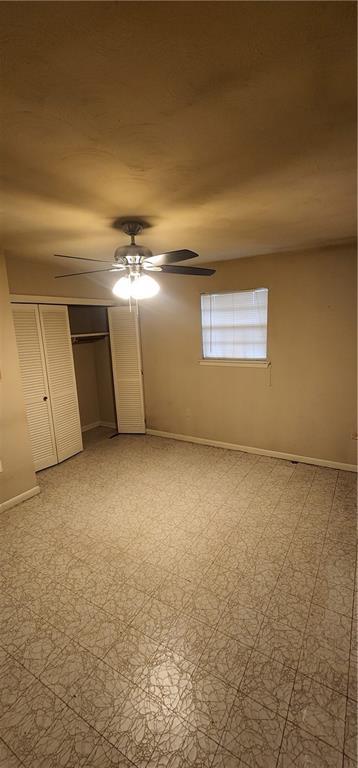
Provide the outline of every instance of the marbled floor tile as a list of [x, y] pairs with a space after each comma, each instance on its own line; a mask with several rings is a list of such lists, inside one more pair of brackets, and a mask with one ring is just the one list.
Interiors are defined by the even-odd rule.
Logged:
[[80, 593], [82, 598], [96, 606], [102, 608], [109, 599], [114, 590], [115, 584], [113, 578], [104, 573], [101, 570], [91, 574], [91, 576], [82, 587]]
[[313, 635], [321, 639], [327, 643], [336, 647], [349, 651], [351, 635], [351, 617], [345, 616], [313, 604], [312, 603], [306, 629], [307, 635]]
[[37, 742], [33, 750], [26, 760], [26, 764], [31, 768], [83, 768], [99, 739], [99, 734], [70, 709], [66, 707]]
[[1, 665], [0, 672], [0, 717], [7, 712], [23, 693], [34, 681], [34, 677], [21, 665], [17, 661], [8, 655], [7, 660]]
[[71, 701], [71, 707], [93, 727], [100, 733], [103, 733], [120, 706], [126, 699], [129, 693], [131, 687], [131, 683], [112, 668], [100, 661], [95, 666], [93, 670], [88, 677], [79, 684], [76, 692]]
[[288, 722], [287, 721], [285, 729], [278, 762], [278, 768], [341, 768], [342, 764], [342, 753], [309, 733]]
[[254, 648], [267, 656], [272, 658], [295, 669], [296, 669], [299, 661], [303, 638], [303, 634], [297, 630], [290, 627], [285, 624], [278, 623], [270, 617], [266, 617], [263, 622]]
[[176, 611], [182, 611], [186, 606], [190, 600], [191, 595], [194, 590], [194, 585], [186, 579], [168, 574], [155, 591], [153, 596], [162, 602], [168, 605]]
[[0, 586], [0, 607], [2, 619], [2, 625], [0, 628], [0, 639], [2, 636], [3, 630], [3, 626], [13, 615], [15, 611], [19, 609], [19, 602], [16, 598], [15, 593], [12, 591], [10, 586], [7, 584], [4, 586]]
[[350, 758], [346, 755], [343, 755], [343, 768], [357, 768], [357, 761]]
[[[105, 429], [84, 435], [89, 448], [75, 459], [41, 473], [42, 494], [0, 518], [0, 644], [8, 654], [0, 653], [0, 679], [9, 674], [0, 695], [5, 707], [1, 723], [18, 708], [33, 685], [14, 680], [9, 670], [9, 651], [44, 680], [51, 700], [51, 690], [111, 737], [111, 746], [104, 737], [86, 750], [87, 737], [79, 735], [77, 746], [59, 714], [51, 712], [51, 703], [20, 714], [20, 725], [9, 729], [10, 738], [32, 746], [28, 728], [43, 750], [38, 756], [40, 768], [108, 768], [144, 768], [153, 754], [153, 768], [234, 768], [249, 765], [270, 768], [276, 748], [275, 728], [280, 731], [287, 708], [295, 668], [312, 678], [309, 692], [297, 682], [291, 708], [301, 727], [287, 724], [282, 767], [333, 768], [343, 753], [321, 740], [341, 738], [331, 705], [348, 692], [351, 709], [355, 706], [355, 623], [352, 637], [349, 629], [356, 537], [354, 477], [339, 472], [332, 513], [330, 509], [338, 472], [157, 438], [122, 436], [120, 443], [107, 440]], [[241, 709], [230, 737], [242, 745], [233, 752], [216, 743], [221, 734], [221, 714], [230, 712], [230, 698], [242, 683], [234, 710]], [[353, 768], [351, 722], [347, 718], [345, 768]], [[313, 601], [302, 649], [302, 631], [312, 597]], [[200, 722], [215, 734], [214, 741], [197, 728]], [[39, 726], [46, 717], [51, 741]], [[177, 714], [194, 716], [192, 722], [175, 720]], [[129, 689], [126, 696], [117, 681], [122, 677]], [[13, 768], [12, 752], [6, 754], [6, 768]], [[329, 703], [317, 690], [331, 689]], [[322, 558], [315, 586], [318, 557], [323, 543]], [[25, 755], [26, 768], [34, 766], [31, 755]], [[141, 486], [132, 467], [141, 468]], [[68, 638], [62, 650], [61, 632]], [[221, 611], [226, 632], [221, 632]]]
[[[343, 564], [350, 569], [354, 569], [356, 561], [356, 544], [355, 540], [340, 542], [327, 539], [325, 542], [322, 553], [322, 563], [331, 562], [337, 564]], [[355, 524], [356, 520], [355, 511], [352, 510], [351, 522]]]
[[238, 757], [229, 752], [223, 747], [219, 746], [215, 754], [213, 762], [211, 764], [210, 768], [245, 768], [246, 764], [241, 761]]
[[278, 563], [270, 559], [269, 550], [269, 546], [268, 544], [266, 557], [261, 557], [254, 554], [250, 559], [248, 564], [245, 567], [245, 576], [251, 579], [252, 583], [256, 579], [260, 582], [262, 590], [272, 592], [273, 586], [276, 582], [281, 569], [281, 563]]
[[131, 762], [104, 738], [101, 737], [95, 748], [85, 763], [85, 768], [134, 768], [134, 764]]
[[227, 606], [222, 615], [219, 622], [218, 629], [223, 633], [250, 647], [253, 647], [259, 633], [264, 617], [262, 613], [239, 603]]
[[343, 516], [336, 520], [330, 520], [327, 529], [326, 539], [333, 544], [335, 543], [342, 544], [351, 544], [351, 542], [355, 540], [356, 532], [356, 521], [348, 514], [347, 516]]
[[66, 646], [69, 642], [68, 637], [43, 620], [38, 617], [33, 627], [24, 644], [14, 651], [15, 658], [29, 670], [34, 675], [38, 677]]
[[275, 768], [278, 756], [285, 722], [281, 717], [265, 707], [249, 698], [239, 694], [232, 709], [228, 722], [221, 741], [222, 746], [239, 758], [247, 765], [253, 768]]
[[286, 717], [295, 678], [295, 673], [293, 669], [283, 664], [256, 651], [253, 651], [240, 686], [240, 694], [248, 696], [269, 709], [283, 717]]
[[0, 768], [20, 768], [24, 765], [9, 748], [0, 737]]
[[29, 636], [33, 633], [37, 617], [29, 610], [18, 605], [16, 605], [11, 613], [3, 617], [0, 623], [0, 643], [7, 652], [12, 653], [23, 646]]
[[199, 667], [194, 674], [185, 690], [180, 702], [180, 714], [194, 726], [206, 733], [210, 737], [219, 742], [236, 696], [236, 690], [214, 676], [208, 671]]
[[145, 605], [142, 611], [136, 615], [132, 621], [132, 625], [137, 629], [151, 638], [156, 642], [161, 643], [165, 643], [167, 637], [172, 626], [178, 615], [176, 611], [168, 605], [160, 601], [155, 598], [151, 598]]
[[321, 545], [314, 547], [309, 547], [308, 549], [296, 547], [287, 553], [285, 564], [287, 565], [291, 565], [293, 569], [307, 572], [313, 576], [316, 576], [318, 570]]
[[349, 652], [338, 647], [333, 643], [328, 643], [324, 640], [312, 635], [307, 635], [304, 639], [301, 657], [299, 663], [299, 671], [308, 676], [342, 694], [345, 695], [347, 691], [348, 679], [348, 664]]
[[95, 616], [79, 633], [75, 639], [78, 643], [91, 652], [91, 653], [99, 658], [103, 658], [111, 647], [119, 638], [125, 626], [117, 617], [113, 617], [105, 611], [98, 609]]
[[135, 680], [143, 673], [144, 669], [159, 647], [153, 640], [132, 626], [127, 626], [116, 641], [111, 647], [104, 657], [104, 662], [131, 680]]
[[61, 547], [59, 548], [55, 548], [55, 550], [44, 553], [45, 557], [43, 561], [42, 561], [38, 570], [45, 575], [45, 577], [50, 579], [58, 583], [63, 583], [66, 573], [76, 559], [72, 557]]
[[351, 654], [355, 654], [357, 658], [358, 654], [358, 623], [356, 618], [353, 618], [352, 622], [351, 631], [351, 645], [350, 650]]
[[36, 680], [29, 686], [13, 705], [0, 719], [0, 735], [20, 759], [26, 760], [40, 738], [54, 722], [64, 707], [63, 703], [41, 683]]
[[192, 555], [185, 555], [178, 560], [175, 565], [173, 571], [179, 577], [188, 579], [194, 584], [200, 585], [198, 584], [202, 579], [206, 571], [211, 563], [207, 561], [202, 561], [199, 557]]
[[189, 603], [186, 605], [184, 610], [198, 620], [213, 627], [217, 624], [225, 608], [225, 604], [222, 598], [220, 598], [204, 586], [199, 586], [197, 590], [192, 594]]
[[238, 603], [259, 612], [265, 612], [267, 608], [274, 588], [277, 580], [277, 576], [272, 574], [259, 574], [253, 577], [245, 572], [238, 580], [236, 588], [232, 593], [228, 601], [229, 606]]
[[130, 623], [136, 614], [141, 611], [149, 599], [148, 594], [127, 583], [119, 587], [115, 586], [112, 592], [103, 607], [106, 612], [118, 620], [126, 624]]
[[358, 662], [357, 655], [355, 652], [350, 654], [349, 672], [348, 693], [348, 697], [353, 700], [357, 702], [358, 700], [358, 680], [357, 682], [358, 674], [357, 676], [358, 668]]
[[125, 701], [119, 708], [104, 734], [105, 738], [130, 760], [141, 768], [145, 766], [153, 753], [160, 736], [164, 733], [172, 713], [168, 710], [156, 699], [138, 687], [133, 687]]
[[132, 585], [136, 588], [150, 595], [157, 591], [164, 579], [166, 575], [162, 568], [154, 566], [149, 563], [144, 563], [141, 567], [134, 572], [133, 576], [128, 579], [128, 584]]
[[310, 573], [294, 568], [291, 564], [286, 562], [283, 567], [278, 578], [277, 585], [277, 589], [283, 592], [286, 592], [305, 602], [310, 602], [314, 591], [315, 581], [315, 576]]
[[[345, 562], [345, 560], [340, 558], [336, 560], [327, 557], [326, 559], [322, 559], [319, 568], [319, 577], [323, 578], [331, 585], [335, 585], [350, 589], [354, 586], [355, 568], [353, 562]], [[337, 542], [333, 540], [332, 544], [337, 544]]]
[[137, 677], [136, 682], [149, 694], [156, 697], [160, 701], [167, 707], [173, 710], [181, 711], [182, 706], [181, 701], [186, 690], [190, 684], [195, 667], [188, 660], [166, 647], [161, 647], [148, 662], [141, 675]]
[[318, 573], [318, 576], [312, 600], [316, 604], [322, 607], [349, 617], [352, 615], [353, 595], [353, 587], [349, 589], [343, 586], [340, 586], [335, 583], [330, 583], [328, 579], [321, 577]]
[[77, 693], [83, 682], [91, 673], [98, 661], [93, 655], [76, 643], [69, 641], [68, 645], [58, 654], [44, 670], [40, 676], [41, 681], [53, 691], [58, 696], [70, 705], [72, 699]]
[[98, 609], [79, 595], [76, 595], [67, 590], [61, 585], [52, 585], [48, 592], [46, 611], [44, 618], [57, 629], [66, 634], [69, 638], [76, 639], [77, 635], [90, 623], [96, 615]]
[[165, 644], [175, 652], [183, 657], [193, 664], [197, 664], [206, 648], [214, 631], [213, 627], [203, 623], [189, 616], [183, 614], [172, 624], [168, 633], [165, 639]]
[[358, 756], [358, 740], [357, 717], [357, 708], [356, 703], [348, 699], [347, 705], [344, 744], [344, 752], [351, 760], [357, 760]]
[[215, 630], [208, 643], [199, 660], [200, 666], [208, 669], [212, 674], [233, 687], [237, 689], [242, 679], [247, 664], [251, 654], [251, 649], [247, 646], [228, 636], [217, 630]]
[[164, 732], [160, 738], [146, 768], [211, 768], [213, 759], [217, 749], [218, 744], [191, 724], [175, 715], [169, 722]]
[[9, 654], [1, 647], [0, 648], [0, 672], [3, 665], [11, 658]]
[[266, 614], [267, 616], [271, 616], [275, 621], [279, 622], [302, 632], [305, 628], [310, 608], [310, 604], [308, 601], [304, 602], [295, 596], [279, 590], [275, 589], [270, 601]]
[[83, 561], [77, 558], [73, 558], [63, 574], [58, 580], [61, 583], [68, 589], [76, 593], [80, 592], [93, 575], [92, 569]]
[[239, 581], [239, 577], [236, 571], [230, 570], [227, 569], [227, 563], [220, 561], [215, 561], [209, 569], [205, 578], [205, 583], [210, 591], [223, 600], [228, 600], [230, 597], [237, 589]]
[[288, 714], [288, 719], [304, 730], [319, 738], [339, 750], [343, 751], [345, 713], [346, 709], [346, 697], [320, 684], [313, 680], [298, 673], [296, 678]]

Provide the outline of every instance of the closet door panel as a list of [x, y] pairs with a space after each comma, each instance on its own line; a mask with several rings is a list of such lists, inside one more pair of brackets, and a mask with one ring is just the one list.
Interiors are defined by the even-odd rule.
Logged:
[[58, 305], [40, 305], [39, 310], [49, 386], [58, 458], [61, 461], [83, 450], [78, 401], [67, 307]]
[[15, 304], [13, 308], [13, 316], [26, 410], [35, 469], [37, 471], [58, 463], [47, 380], [38, 310], [37, 305], [25, 304]]
[[134, 307], [131, 312], [127, 306], [113, 307], [108, 309], [111, 350], [117, 417], [118, 433], [145, 433], [145, 422], [142, 371], [139, 327], [138, 316]]

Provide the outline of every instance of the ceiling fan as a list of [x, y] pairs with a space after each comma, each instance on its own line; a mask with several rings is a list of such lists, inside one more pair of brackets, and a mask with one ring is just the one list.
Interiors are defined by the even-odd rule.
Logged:
[[167, 252], [154, 256], [150, 249], [136, 243], [135, 238], [144, 229], [144, 223], [133, 220], [127, 220], [120, 223], [120, 229], [126, 234], [130, 236], [130, 243], [116, 249], [114, 255], [114, 261], [68, 256], [61, 254], [54, 254], [62, 258], [70, 258], [89, 261], [103, 261], [112, 265], [105, 269], [65, 274], [56, 276], [57, 279], [72, 276], [94, 274], [101, 272], [124, 272], [125, 276], [121, 277], [112, 288], [114, 294], [123, 299], [133, 298], [138, 299], [148, 298], [158, 293], [160, 286], [147, 272], [161, 272], [174, 274], [208, 276], [214, 274], [216, 270], [212, 269], [178, 265], [177, 263], [199, 256], [195, 252], [185, 249]]

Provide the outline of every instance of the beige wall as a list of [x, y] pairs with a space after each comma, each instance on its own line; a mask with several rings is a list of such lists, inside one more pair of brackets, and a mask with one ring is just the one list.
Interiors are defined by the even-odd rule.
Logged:
[[112, 368], [112, 363], [110, 353], [109, 339], [107, 339], [97, 342], [93, 345], [95, 349], [95, 359], [97, 383], [97, 389], [100, 418], [101, 421], [111, 425], [116, 425], [116, 418], [113, 383]]
[[80, 415], [81, 427], [83, 428], [100, 421], [100, 414], [97, 387], [95, 348], [97, 342], [92, 343], [84, 343], [72, 345], [73, 353]]
[[0, 502], [1, 504], [36, 487], [37, 483], [33, 465], [29, 435], [28, 431], [17, 350], [9, 296], [8, 284], [4, 257], [0, 255], [0, 367], [1, 371], [0, 390], [1, 394], [0, 409], [0, 454], [3, 470], [0, 474], [0, 483], [1, 487]]
[[[319, 250], [248, 258], [216, 264], [217, 274], [210, 278], [195, 278], [166, 275], [160, 278], [162, 289], [158, 297], [141, 305], [141, 321], [147, 426], [159, 430], [350, 464], [354, 464], [356, 443], [351, 436], [356, 430], [356, 262], [352, 247], [332, 247]], [[200, 293], [254, 288], [269, 287], [269, 356], [272, 364], [270, 384], [268, 369], [201, 366]]]
[[111, 363], [108, 339], [103, 339], [95, 342], [73, 345], [74, 362], [80, 413], [81, 427], [86, 427], [99, 421], [115, 425], [116, 421]]
[[[108, 286], [113, 283], [113, 275], [108, 277], [101, 274], [95, 278], [77, 277], [56, 280], [55, 275], [73, 272], [82, 269], [80, 262], [58, 259], [58, 264], [46, 263], [14, 258], [8, 258], [6, 262], [10, 293], [69, 297], [113, 300], [113, 294]], [[91, 269], [91, 262], [84, 262], [83, 271]], [[93, 265], [95, 270], [100, 267]]]

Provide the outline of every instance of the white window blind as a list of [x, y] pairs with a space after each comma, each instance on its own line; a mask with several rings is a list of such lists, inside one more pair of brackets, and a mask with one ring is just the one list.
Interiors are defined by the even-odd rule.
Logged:
[[268, 288], [261, 288], [231, 293], [205, 294], [201, 295], [202, 342], [204, 359], [266, 360], [267, 354], [267, 330]]

